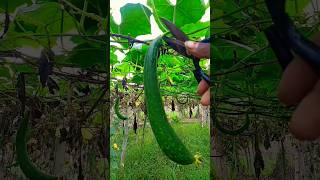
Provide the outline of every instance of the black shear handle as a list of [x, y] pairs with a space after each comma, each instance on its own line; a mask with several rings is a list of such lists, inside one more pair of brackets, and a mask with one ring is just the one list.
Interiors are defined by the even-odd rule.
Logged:
[[287, 41], [274, 25], [273, 25], [264, 30], [264, 32], [265, 34], [269, 43], [269, 44], [277, 58], [279, 63], [284, 71], [286, 68], [293, 59], [293, 55], [291, 51], [291, 49], [287, 42]]
[[[210, 77], [206, 74], [204, 73], [199, 64], [199, 59], [194, 57], [192, 57], [195, 69], [193, 72], [194, 76], [199, 84], [201, 80], [205, 80], [207, 83], [207, 84], [211, 85]], [[212, 38], [211, 37], [206, 39], [205, 39], [199, 42], [204, 43], [210, 43]]]
[[201, 80], [205, 80], [210, 86], [211, 84], [211, 82], [209, 76], [203, 72], [202, 67], [201, 69], [199, 62], [201, 60], [195, 57], [192, 58], [195, 69], [193, 72], [194, 76], [199, 84]]
[[293, 51], [309, 63], [315, 72], [319, 75], [320, 75], [320, 48], [312, 42], [307, 39], [298, 33], [288, 15], [285, 11], [285, 4], [286, 0], [266, 0], [266, 3], [269, 11], [271, 15], [275, 26], [284, 38], [289, 43], [287, 43]]
[[209, 86], [210, 85], [211, 85], [210, 77], [206, 74], [200, 69], [196, 70], [193, 71], [194, 76], [199, 84], [201, 80], [205, 80]]

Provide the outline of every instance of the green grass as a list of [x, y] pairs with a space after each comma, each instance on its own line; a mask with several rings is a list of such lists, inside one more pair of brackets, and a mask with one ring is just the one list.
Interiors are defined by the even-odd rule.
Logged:
[[[145, 179], [160, 180], [176, 180], [174, 179], [183, 180], [195, 180], [193, 179], [201, 180], [205, 180], [209, 179], [210, 157], [210, 133], [208, 125], [202, 128], [198, 122], [197, 124], [178, 124], [172, 125], [181, 139], [192, 153], [200, 152], [203, 158], [203, 162], [200, 167], [196, 167], [194, 164], [185, 166], [176, 164], [167, 158], [161, 151], [150, 128], [146, 128], [144, 143], [142, 145], [142, 127], [138, 133], [138, 140], [132, 129], [130, 129], [125, 164], [124, 169], [119, 165], [121, 150], [121, 146], [119, 151], [113, 151], [112, 155], [111, 174], [111, 179], [124, 179], [141, 180]], [[112, 144], [117, 143], [120, 147], [122, 144], [122, 131], [115, 134], [111, 139]]]

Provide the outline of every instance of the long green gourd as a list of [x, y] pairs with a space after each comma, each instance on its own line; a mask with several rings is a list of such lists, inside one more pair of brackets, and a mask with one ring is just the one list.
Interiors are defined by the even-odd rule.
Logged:
[[115, 112], [118, 118], [122, 120], [126, 120], [129, 118], [126, 116], [122, 115], [120, 111], [120, 106], [119, 108], [120, 104], [120, 101], [118, 96], [115, 101]]
[[18, 162], [21, 169], [25, 175], [25, 176], [31, 180], [56, 180], [59, 178], [54, 176], [48, 175], [39, 170], [31, 161], [28, 155], [27, 148], [26, 135], [28, 127], [28, 119], [29, 118], [25, 117], [24, 118], [20, 120], [20, 124], [19, 128], [17, 132], [16, 141], [16, 148], [17, 162]]
[[200, 163], [200, 155], [192, 155], [185, 146], [176, 134], [173, 129], [170, 125], [168, 121], [164, 110], [163, 103], [161, 98], [160, 91], [158, 84], [157, 71], [157, 62], [159, 50], [161, 46], [162, 42], [162, 37], [160, 36], [152, 42], [145, 57], [144, 62], [144, 91], [147, 109], [147, 113], [153, 132], [160, 147], [167, 157], [173, 161], [179, 164], [184, 165], [195, 163], [196, 165]]

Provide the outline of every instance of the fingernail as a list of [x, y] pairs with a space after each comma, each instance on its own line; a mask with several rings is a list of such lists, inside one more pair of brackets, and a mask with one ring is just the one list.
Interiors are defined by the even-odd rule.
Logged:
[[186, 47], [191, 49], [195, 48], [195, 43], [191, 41], [186, 41], [185, 44]]

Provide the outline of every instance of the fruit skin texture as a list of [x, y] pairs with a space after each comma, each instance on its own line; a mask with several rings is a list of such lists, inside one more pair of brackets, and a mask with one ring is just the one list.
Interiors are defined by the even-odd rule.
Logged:
[[316, 84], [312, 90], [300, 103], [293, 115], [290, 123], [289, 126], [291, 132], [297, 139], [304, 140], [314, 140], [320, 137], [320, 115], [319, 111], [320, 103], [320, 79]]
[[20, 124], [19, 128], [17, 132], [16, 141], [16, 146], [17, 162], [18, 162], [21, 169], [25, 175], [25, 176], [31, 180], [56, 180], [59, 178], [54, 176], [48, 175], [40, 171], [31, 161], [28, 156], [27, 148], [26, 135], [28, 127], [28, 120], [27, 116], [20, 120]]
[[119, 105], [120, 101], [119, 103], [119, 97], [117, 97], [115, 101], [115, 112], [118, 118], [122, 120], [126, 120], [129, 118], [126, 116], [122, 115], [120, 111]]
[[157, 57], [162, 41], [161, 35], [153, 41], [150, 46], [144, 60], [144, 91], [146, 104], [148, 112], [148, 116], [153, 132], [160, 147], [167, 157], [173, 161], [179, 164], [185, 165], [192, 164], [195, 160], [195, 159], [184, 145], [176, 134], [173, 129], [170, 125], [168, 121], [164, 110], [159, 88], [158, 84], [157, 71]]

